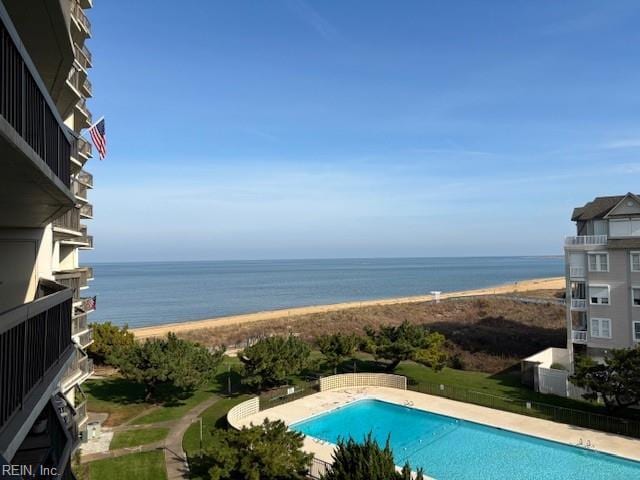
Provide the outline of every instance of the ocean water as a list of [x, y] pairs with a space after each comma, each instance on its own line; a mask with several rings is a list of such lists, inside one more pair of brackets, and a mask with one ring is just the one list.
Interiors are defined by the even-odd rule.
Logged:
[[93, 265], [95, 277], [85, 295], [98, 295], [96, 312], [91, 315], [91, 322], [110, 321], [119, 325], [127, 324], [132, 327], [187, 321], [282, 308], [427, 294], [432, 290], [453, 291], [487, 287], [527, 279], [563, 275], [563, 259], [559, 257], [479, 257], [475, 258], [432, 258], [222, 261], [142, 263], [99, 263]]
[[438, 480], [552, 480], [564, 479], [597, 480], [609, 479], [624, 480], [637, 480], [640, 476], [640, 463], [585, 449], [561, 444], [432, 413], [375, 400], [361, 400], [326, 414], [292, 425], [292, 429], [335, 444], [340, 437], [345, 439], [350, 436], [360, 442], [370, 431], [379, 444], [384, 445], [389, 435], [396, 465], [403, 465], [408, 460], [413, 469], [423, 467], [427, 475]]

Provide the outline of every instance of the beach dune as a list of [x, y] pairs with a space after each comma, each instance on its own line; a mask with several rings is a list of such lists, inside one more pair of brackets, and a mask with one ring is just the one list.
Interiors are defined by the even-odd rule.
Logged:
[[[362, 307], [424, 302], [434, 300], [433, 295], [414, 296], [349, 302], [282, 309], [229, 316], [144, 327], [131, 329], [136, 338], [141, 339], [164, 336], [169, 332], [180, 333], [196, 330], [243, 324], [253, 322], [257, 322], [316, 313], [321, 313]], [[530, 279], [486, 288], [442, 293], [440, 299], [456, 297], [529, 292], [536, 290], [556, 290], [565, 288], [565, 277], [553, 277], [552, 278]]]

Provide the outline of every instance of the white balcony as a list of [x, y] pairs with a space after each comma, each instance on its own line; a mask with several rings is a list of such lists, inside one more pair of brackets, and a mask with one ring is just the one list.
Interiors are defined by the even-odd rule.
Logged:
[[585, 299], [571, 299], [571, 303], [570, 306], [571, 310], [580, 311], [585, 311], [587, 308], [587, 300]]
[[570, 278], [577, 278], [581, 279], [585, 278], [585, 267], [583, 266], [570, 266], [569, 269]]
[[572, 330], [572, 342], [576, 344], [586, 344], [587, 342], [587, 331], [585, 330]]
[[569, 236], [565, 238], [565, 246], [587, 246], [606, 245], [608, 239], [607, 235], [587, 235], [583, 236]]

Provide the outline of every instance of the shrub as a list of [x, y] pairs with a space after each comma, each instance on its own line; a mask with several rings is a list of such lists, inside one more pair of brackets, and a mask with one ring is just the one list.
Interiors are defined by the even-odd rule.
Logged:
[[331, 335], [324, 335], [318, 338], [317, 342], [321, 352], [325, 357], [327, 365], [333, 369], [335, 374], [337, 372], [337, 366], [340, 364], [352, 355], [358, 345], [359, 339], [354, 335], [346, 335], [339, 333]]
[[374, 346], [374, 355], [378, 358], [386, 359], [391, 362], [388, 368], [391, 372], [403, 360], [412, 360], [431, 367], [435, 370], [441, 370], [446, 364], [447, 356], [445, 348], [445, 338], [442, 334], [435, 332], [430, 332], [422, 326], [410, 324], [406, 321], [397, 326], [382, 326], [377, 331], [367, 328], [367, 335]]
[[113, 361], [110, 357], [114, 354], [114, 351], [133, 346], [135, 342], [134, 334], [129, 332], [127, 326], [119, 327], [109, 322], [103, 323], [94, 323], [90, 325], [93, 333], [93, 342], [88, 348], [88, 354], [96, 363], [113, 365]]
[[169, 385], [174, 388], [165, 391], [191, 391], [214, 379], [215, 374], [223, 358], [224, 348], [211, 351], [195, 343], [177, 338], [175, 334], [169, 333], [166, 339], [148, 339], [143, 343], [136, 343], [132, 346], [118, 349], [112, 356], [114, 363], [125, 378], [145, 385], [147, 400], [156, 397], [160, 385]]
[[581, 357], [576, 361], [575, 374], [571, 377], [571, 381], [580, 387], [590, 391], [582, 396], [586, 399], [595, 401], [600, 393], [606, 407], [611, 410], [615, 410], [640, 404], [640, 346], [630, 349], [612, 349], [605, 355], [604, 364], [597, 363], [589, 357]]
[[[380, 447], [376, 440], [372, 438], [372, 434], [370, 432], [361, 444], [350, 438], [346, 441], [340, 439], [334, 452], [331, 470], [322, 477], [323, 480], [411, 480], [411, 468], [407, 463], [399, 474], [396, 470], [393, 455], [388, 438], [384, 448]], [[423, 480], [423, 472], [420, 468], [414, 480]]]
[[284, 422], [280, 421], [271, 422], [266, 419], [262, 425], [246, 427], [239, 431], [232, 429], [214, 431], [214, 443], [204, 452], [204, 458], [200, 461], [201, 467], [208, 468], [209, 475], [211, 480], [255, 479], [264, 480], [301, 480], [305, 478], [312, 456], [302, 451], [304, 435], [288, 429]]
[[244, 366], [245, 383], [256, 388], [276, 386], [284, 384], [289, 376], [297, 374], [306, 368], [311, 349], [306, 343], [293, 336], [284, 337], [276, 336], [262, 339], [253, 345], [243, 350], [238, 355]]

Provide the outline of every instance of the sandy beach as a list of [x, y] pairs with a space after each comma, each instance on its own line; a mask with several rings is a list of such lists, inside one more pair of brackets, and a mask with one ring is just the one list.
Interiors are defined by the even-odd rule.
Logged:
[[[138, 339], [163, 336], [170, 332], [176, 333], [234, 325], [291, 317], [309, 314], [343, 310], [361, 307], [425, 302], [434, 300], [432, 295], [402, 297], [310, 306], [259, 312], [191, 321], [136, 328], [130, 329]], [[565, 284], [564, 277], [545, 278], [525, 280], [497, 286], [471, 290], [442, 293], [441, 299], [456, 297], [516, 293], [520, 293], [538, 290], [555, 290], [564, 288]]]

